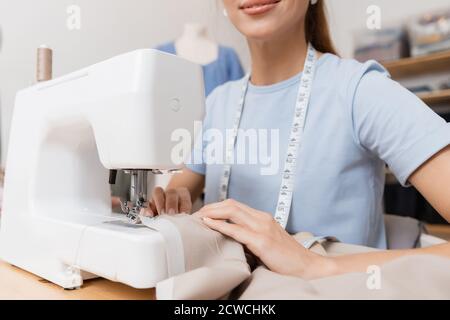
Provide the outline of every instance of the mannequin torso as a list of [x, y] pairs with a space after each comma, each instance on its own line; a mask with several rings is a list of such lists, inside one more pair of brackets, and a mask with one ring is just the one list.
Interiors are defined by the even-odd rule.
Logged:
[[185, 25], [183, 35], [175, 41], [175, 48], [178, 56], [182, 57], [190, 61], [200, 64], [205, 65], [217, 60], [219, 52], [219, 48], [218, 44], [208, 38], [207, 29], [205, 26], [198, 24], [191, 23]]

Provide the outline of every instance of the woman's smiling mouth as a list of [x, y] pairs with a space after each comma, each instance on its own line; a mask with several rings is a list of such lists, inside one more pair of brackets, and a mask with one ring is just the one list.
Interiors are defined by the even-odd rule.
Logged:
[[268, 12], [277, 6], [281, 1], [282, 0], [246, 0], [241, 4], [239, 9], [243, 11], [245, 14], [252, 15], [256, 15], [263, 14]]

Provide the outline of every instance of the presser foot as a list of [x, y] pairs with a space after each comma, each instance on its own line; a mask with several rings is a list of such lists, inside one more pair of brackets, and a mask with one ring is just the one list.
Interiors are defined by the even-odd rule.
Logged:
[[129, 223], [132, 224], [140, 224], [142, 223], [140, 218], [139, 215], [140, 214], [132, 213], [128, 213], [126, 216]]
[[142, 223], [140, 217], [140, 211], [141, 209], [146, 207], [143, 202], [139, 201], [134, 205], [130, 205], [130, 201], [121, 199], [120, 201], [121, 205], [121, 208], [127, 219], [128, 223], [133, 224], [140, 224]]

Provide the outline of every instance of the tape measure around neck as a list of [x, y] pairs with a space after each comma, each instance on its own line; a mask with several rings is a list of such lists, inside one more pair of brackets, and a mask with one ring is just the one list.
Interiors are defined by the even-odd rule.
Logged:
[[[298, 151], [301, 145], [304, 130], [311, 91], [312, 83], [314, 76], [316, 57], [316, 51], [309, 43], [303, 71], [300, 82], [289, 140], [282, 176], [282, 177], [274, 219], [284, 228], [286, 227], [290, 212], [292, 201], [294, 182], [297, 160]], [[220, 184], [219, 199], [221, 202], [227, 198], [228, 192], [229, 181], [231, 174], [231, 167], [234, 157], [234, 151], [243, 110], [250, 80], [250, 73], [245, 78], [241, 96], [233, 123], [232, 138], [227, 141], [225, 162]]]

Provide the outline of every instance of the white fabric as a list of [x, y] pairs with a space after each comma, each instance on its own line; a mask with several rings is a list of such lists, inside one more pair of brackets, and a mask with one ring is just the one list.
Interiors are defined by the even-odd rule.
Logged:
[[166, 254], [168, 269], [168, 273], [169, 277], [172, 277], [181, 274], [185, 272], [185, 256], [182, 238], [178, 229], [170, 220], [147, 217], [141, 217], [141, 221], [144, 225], [161, 233], [165, 241], [166, 245]]

